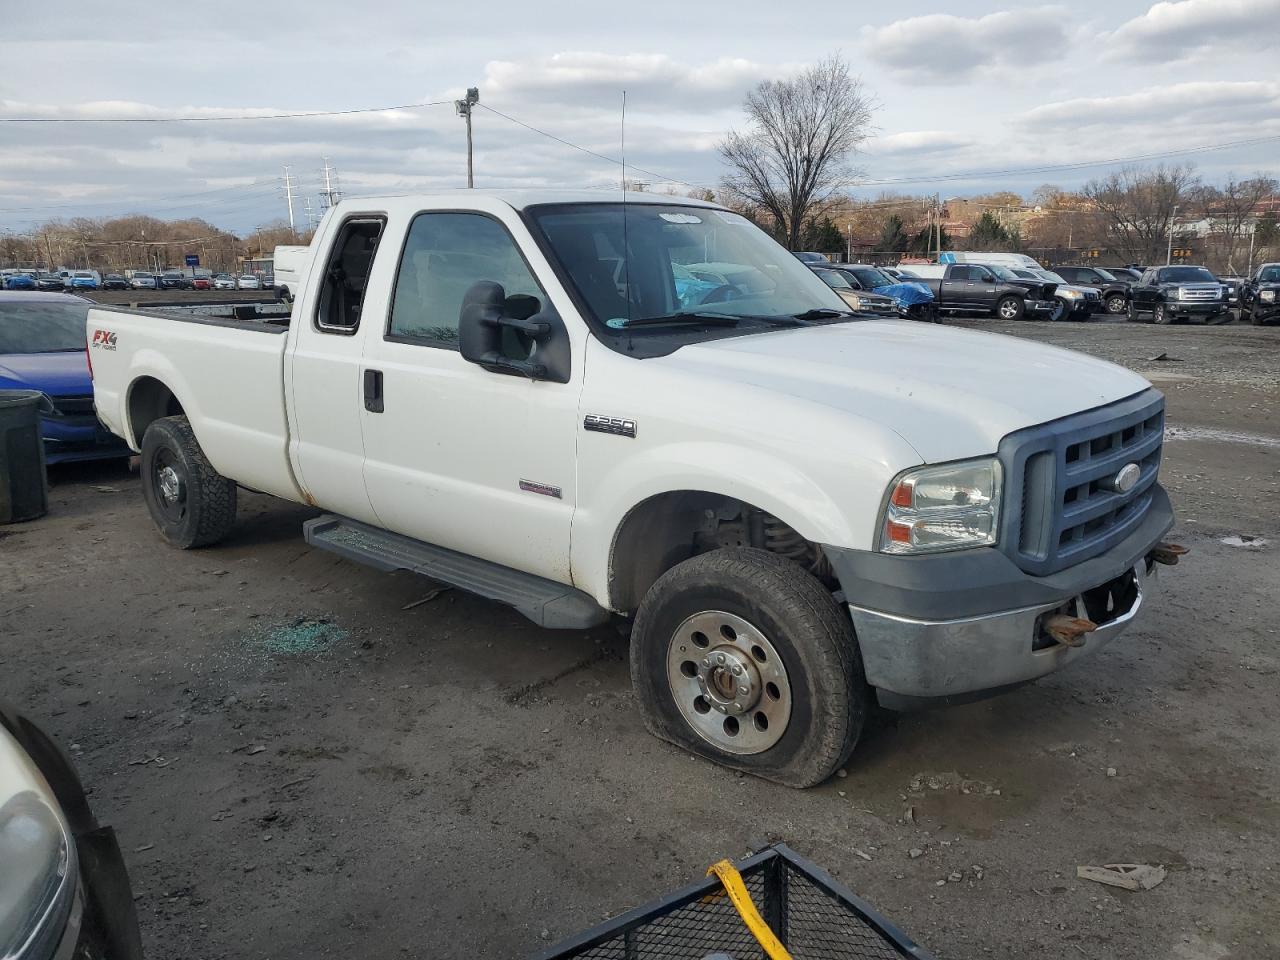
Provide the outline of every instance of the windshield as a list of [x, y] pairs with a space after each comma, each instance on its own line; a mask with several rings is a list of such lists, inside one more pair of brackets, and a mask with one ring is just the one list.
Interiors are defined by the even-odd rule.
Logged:
[[[532, 207], [529, 213], [595, 321], [617, 331], [636, 321], [684, 313], [713, 314], [740, 319], [792, 316], [816, 309], [847, 313], [848, 307], [815, 273], [744, 217], [727, 211], [683, 205], [632, 204], [624, 205], [591, 203]], [[653, 326], [649, 331], [671, 335], [672, 328]]]
[[77, 301], [52, 303], [34, 302], [0, 303], [0, 354], [28, 354], [69, 351], [83, 351], [86, 346], [86, 320], [89, 304]]
[[94, 274], [84, 271], [79, 271], [74, 274], [75, 277], [80, 278], [92, 278]]
[[852, 285], [847, 278], [842, 275], [840, 271], [832, 270], [821, 270], [815, 272], [828, 286], [834, 289], [853, 289]]
[[997, 265], [983, 265], [994, 274], [1001, 279], [1008, 280], [1015, 280], [1020, 279], [1018, 275], [1014, 273], [1011, 269]]
[[1280, 265], [1274, 265], [1263, 268], [1259, 273], [1257, 279], [1262, 282], [1280, 282]]
[[1044, 280], [1059, 284], [1067, 284], [1067, 281], [1063, 279], [1060, 275], [1052, 271], [1044, 270], [1030, 271], [1036, 276]]
[[895, 280], [876, 268], [859, 266], [854, 268], [848, 268], [845, 272], [850, 274], [865, 288], [869, 289], [896, 284]]
[[1160, 282], [1216, 282], [1215, 278], [1206, 268], [1186, 266], [1184, 267], [1167, 267], [1160, 270], [1158, 276]]
[[1110, 271], [1099, 268], [1093, 268], [1095, 273], [1104, 281], [1115, 281], [1119, 278]]

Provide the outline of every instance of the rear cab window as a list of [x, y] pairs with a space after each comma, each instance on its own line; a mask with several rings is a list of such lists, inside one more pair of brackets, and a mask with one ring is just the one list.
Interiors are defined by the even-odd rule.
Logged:
[[378, 246], [386, 225], [385, 218], [380, 215], [365, 215], [355, 214], [343, 222], [331, 247], [322, 277], [315, 317], [315, 328], [322, 332], [340, 335], [352, 335], [358, 330], [370, 273]]

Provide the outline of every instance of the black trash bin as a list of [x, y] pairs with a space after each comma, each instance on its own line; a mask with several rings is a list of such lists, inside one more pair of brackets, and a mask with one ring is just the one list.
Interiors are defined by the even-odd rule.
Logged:
[[0, 525], [42, 517], [47, 511], [47, 488], [44, 451], [40, 430], [40, 416], [44, 400], [43, 393], [29, 390], [0, 390]]

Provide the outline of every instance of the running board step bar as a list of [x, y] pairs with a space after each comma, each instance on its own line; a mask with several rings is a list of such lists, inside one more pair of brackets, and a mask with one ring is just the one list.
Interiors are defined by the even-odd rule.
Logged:
[[583, 629], [604, 623], [610, 615], [589, 596], [571, 587], [530, 574], [334, 515], [324, 515], [305, 522], [303, 527], [305, 542], [350, 560], [385, 571], [408, 570], [512, 607], [538, 625], [550, 628]]

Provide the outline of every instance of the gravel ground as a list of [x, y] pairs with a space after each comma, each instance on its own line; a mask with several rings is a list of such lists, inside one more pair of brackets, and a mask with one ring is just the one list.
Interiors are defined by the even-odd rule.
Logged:
[[[220, 548], [178, 554], [162, 545], [148, 521], [135, 477], [118, 464], [56, 470], [47, 518], [0, 529], [0, 692], [71, 747], [101, 818], [117, 826], [131, 870], [150, 957], [519, 957], [702, 875], [708, 864], [778, 838], [825, 866], [941, 958], [1207, 960], [1280, 956], [1280, 709], [1276, 695], [1280, 528], [1280, 329], [984, 323], [985, 328], [1081, 348], [1146, 372], [1169, 396], [1170, 436], [1163, 475], [1181, 515], [1175, 534], [1193, 553], [1165, 574], [1148, 616], [1107, 651], [1043, 682], [977, 705], [878, 720], [841, 777], [802, 793], [716, 769], [646, 735], [632, 705], [624, 643], [614, 631], [542, 632], [509, 610], [451, 590], [414, 607], [433, 587], [416, 576], [379, 574], [306, 547], [298, 527], [313, 511], [245, 493], [236, 535]], [[1133, 894], [1076, 879], [1077, 864], [1163, 863], [1169, 878], [1153, 890]], [[1220, 540], [1239, 533], [1271, 540], [1259, 549], [1230, 547]]]

